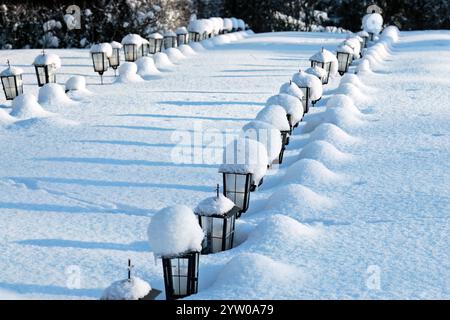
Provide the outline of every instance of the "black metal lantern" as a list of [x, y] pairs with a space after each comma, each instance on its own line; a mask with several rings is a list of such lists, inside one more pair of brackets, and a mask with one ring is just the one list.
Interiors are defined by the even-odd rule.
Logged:
[[[53, 60], [52, 62], [50, 57], [44, 52], [36, 58], [33, 64], [34, 65], [39, 88], [48, 83], [56, 83], [56, 73], [57, 66]], [[60, 59], [56, 55], [55, 59]]]
[[233, 201], [239, 209], [239, 213], [238, 217], [243, 213], [247, 211], [249, 206], [250, 195], [252, 180], [252, 173], [228, 172], [223, 172], [223, 195]]
[[304, 112], [305, 114], [309, 112], [309, 108], [310, 94], [310, 87], [304, 86], [299, 86], [299, 87], [303, 92], [304, 96], [302, 101], [304, 109]]
[[199, 42], [201, 39], [201, 34], [197, 32], [191, 31], [189, 33], [189, 41], [192, 42]]
[[23, 94], [23, 89], [22, 70], [18, 68], [11, 67], [8, 59], [7, 63], [9, 67], [0, 73], [0, 76], [5, 96], [7, 100], [13, 100], [19, 95]]
[[198, 280], [199, 252], [187, 252], [182, 254], [173, 256], [163, 256], [162, 260], [164, 276], [166, 299], [171, 300], [179, 299], [197, 293], [198, 289]]
[[185, 27], [181, 27], [176, 30], [177, 44], [179, 46], [186, 44], [189, 42], [189, 34], [186, 28]]
[[106, 52], [91, 52], [94, 70], [95, 72], [99, 73], [99, 74], [101, 78], [101, 84], [103, 84], [103, 77], [102, 77], [104, 72], [107, 71], [109, 64], [108, 57]]
[[150, 54], [154, 54], [160, 52], [161, 52], [163, 43], [163, 37], [162, 35], [158, 33], [154, 33], [149, 36], [149, 52]]
[[120, 65], [120, 48], [123, 46], [119, 46], [115, 45], [117, 46], [112, 46], [112, 54], [109, 58], [108, 56], [109, 64], [113, 69], [116, 76], [116, 71], [117, 69]]
[[351, 58], [352, 54], [350, 52], [346, 51], [339, 51], [339, 49], [338, 47], [337, 53], [338, 67], [338, 71], [341, 76], [346, 73], [351, 62]]
[[140, 56], [143, 57], [148, 56], [150, 52], [150, 42], [147, 40], [145, 39], [144, 38], [140, 47], [141, 51]]
[[164, 47], [165, 49], [178, 47], [177, 46], [177, 34], [171, 31], [164, 33], [164, 40], [163, 38]]
[[138, 45], [137, 44], [133, 44], [129, 43], [131, 44], [125, 44], [123, 45], [125, 61], [130, 62], [135, 62], [140, 56], [140, 49]]
[[194, 212], [198, 217], [200, 226], [201, 226], [205, 234], [205, 238], [203, 244], [202, 254], [207, 254], [214, 253], [231, 249], [233, 245], [235, 226], [235, 220], [239, 213], [239, 208], [236, 206], [232, 207], [229, 211], [223, 213], [221, 212], [205, 212], [202, 208], [202, 203], [207, 203], [209, 208], [209, 203], [212, 203], [212, 208], [216, 208], [218, 207], [216, 203], [222, 200], [228, 201], [233, 205], [230, 200], [219, 194], [219, 185], [217, 185], [217, 196], [213, 198], [208, 198], [202, 201], [194, 211]]
[[326, 72], [326, 76], [321, 79], [323, 84], [328, 84], [330, 74], [331, 70], [331, 66], [332, 62], [331, 61], [325, 62], [325, 60], [323, 56], [323, 53], [324, 49], [322, 48], [321, 52], [315, 55], [310, 58], [311, 65], [311, 69], [317, 66], [325, 70]]

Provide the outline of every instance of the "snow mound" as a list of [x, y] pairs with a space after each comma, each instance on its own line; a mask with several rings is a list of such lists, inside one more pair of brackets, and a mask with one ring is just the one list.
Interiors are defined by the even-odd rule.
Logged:
[[229, 38], [225, 35], [220, 35], [218, 36], [213, 38], [212, 40], [215, 46], [216, 45], [220, 45], [229, 44], [231, 42]]
[[303, 104], [299, 99], [289, 94], [281, 93], [282, 94], [275, 95], [271, 97], [266, 101], [266, 105], [279, 105], [283, 107], [288, 115], [290, 115], [291, 119], [291, 124], [292, 126], [296, 124], [302, 120], [304, 112]]
[[311, 142], [304, 147], [299, 154], [299, 159], [311, 159], [320, 161], [329, 166], [332, 166], [335, 162], [339, 163], [347, 161], [351, 159], [351, 155], [340, 151], [335, 146], [328, 142], [321, 140], [318, 140]]
[[289, 122], [287, 118], [285, 109], [281, 106], [277, 105], [268, 105], [261, 110], [257, 115], [255, 119], [259, 121], [267, 122], [275, 127], [281, 131], [290, 131], [290, 126]]
[[296, 183], [304, 185], [308, 187], [316, 187], [325, 185], [329, 185], [341, 182], [344, 180], [343, 176], [332, 171], [319, 161], [311, 159], [300, 159], [289, 167], [286, 171], [284, 178], [284, 183]]
[[40, 104], [51, 106], [58, 106], [58, 105], [71, 103], [73, 102], [66, 94], [64, 89], [61, 85], [54, 83], [48, 83], [41, 87], [39, 90], [38, 100]]
[[197, 42], [192, 42], [188, 44], [194, 51], [198, 52], [202, 52], [206, 50], [202, 45], [201, 43]]
[[343, 44], [349, 46], [353, 51], [353, 55], [354, 59], [358, 59], [360, 55], [361, 49], [361, 42], [355, 37], [351, 37], [353, 38], [346, 39]]
[[324, 117], [326, 122], [334, 124], [342, 128], [346, 129], [350, 129], [354, 127], [359, 127], [363, 125], [364, 121], [356, 115], [348, 112], [344, 109], [340, 108], [328, 108], [325, 112]]
[[300, 73], [295, 73], [292, 78], [292, 81], [299, 87], [309, 87], [310, 89], [310, 99], [314, 101], [315, 100], [317, 100], [321, 98], [323, 93], [323, 86], [321, 81], [315, 76], [308, 74], [303, 71], [298, 72]]
[[180, 254], [191, 251], [201, 252], [202, 248], [202, 243], [204, 234], [198, 222], [198, 219], [191, 209], [185, 206], [179, 205], [163, 208], [153, 216], [148, 227], [148, 238], [152, 251], [159, 256], [171, 256]]
[[328, 210], [333, 207], [334, 203], [330, 198], [323, 196], [300, 184], [288, 184], [277, 189], [268, 199], [265, 208], [270, 211], [284, 214], [301, 220], [307, 218], [311, 211], [315, 212]]
[[119, 69], [119, 76], [116, 82], [121, 83], [139, 82], [144, 81], [141, 76], [137, 74], [138, 68], [136, 63], [132, 62], [125, 62], [120, 65]]
[[382, 39], [388, 39], [392, 41], [393, 42], [397, 42], [399, 38], [400, 31], [399, 31], [398, 27], [394, 26], [388, 26], [382, 31], [381, 36]]
[[45, 54], [38, 55], [35, 59], [33, 63], [33, 65], [53, 65], [54, 69], [59, 69], [61, 66], [61, 60], [59, 56], [55, 54], [49, 53], [43, 53]]
[[85, 90], [86, 88], [86, 82], [85, 77], [81, 76], [72, 76], [67, 80], [65, 84], [65, 88], [67, 91], [78, 90]]
[[15, 120], [7, 111], [1, 108], [0, 109], [0, 126], [3, 125], [8, 125], [14, 122]]
[[265, 145], [257, 141], [249, 139], [241, 139], [243, 138], [235, 140], [226, 146], [223, 155], [223, 163], [219, 168], [219, 172], [246, 173], [252, 173], [253, 180], [253, 184], [257, 185], [267, 172], [267, 166], [269, 162]]
[[357, 139], [353, 137], [348, 134], [343, 130], [335, 125], [330, 123], [322, 123], [313, 130], [310, 135], [310, 140], [322, 140], [327, 141], [334, 145], [344, 146], [344, 145], [356, 143]]
[[362, 103], [367, 102], [368, 98], [368, 96], [361, 92], [361, 90], [356, 86], [350, 83], [344, 83], [339, 86], [336, 91], [341, 95], [347, 95], [352, 100], [357, 102], [358, 103]]
[[212, 38], [210, 39], [206, 39], [201, 41], [202, 46], [207, 49], [211, 49], [215, 46], [213, 41]]
[[160, 52], [158, 52], [154, 54], [154, 61], [155, 63], [157, 68], [160, 69], [164, 70], [165, 69], [170, 69], [174, 67], [174, 65], [170, 60], [166, 53]]
[[301, 101], [302, 101], [304, 95], [302, 90], [293, 82], [292, 81], [290, 82], [284, 83], [280, 88], [279, 92], [280, 94], [284, 93], [290, 95], [291, 95], [297, 98]]
[[341, 85], [344, 84], [348, 83], [353, 85], [359, 88], [360, 90], [365, 91], [367, 92], [372, 90], [372, 88], [368, 86], [363, 83], [358, 75], [351, 73], [345, 73], [342, 78], [340, 83]]
[[243, 131], [241, 137], [243, 137], [257, 141], [263, 144], [266, 148], [269, 161], [268, 166], [279, 157], [280, 152], [282, 148], [282, 143], [281, 132], [275, 127], [269, 123], [264, 122], [255, 120], [248, 123], [243, 127]]
[[358, 74], [369, 73], [371, 72], [371, 63], [370, 63], [368, 58], [366, 56], [365, 58], [361, 60], [360, 64], [358, 65], [357, 72]]
[[224, 18], [223, 21], [223, 29], [230, 32], [231, 30], [232, 32], [233, 24], [233, 23], [231, 19], [229, 18]]
[[20, 119], [28, 119], [33, 118], [48, 117], [54, 115], [54, 114], [44, 110], [37, 100], [35, 96], [31, 94], [27, 93], [20, 95], [13, 100], [12, 105], [12, 110], [10, 115]]
[[206, 216], [219, 215], [223, 215], [230, 211], [235, 206], [234, 202], [229, 199], [222, 194], [219, 194], [219, 197], [210, 197], [205, 199], [200, 202], [194, 210], [194, 213], [198, 215]]
[[348, 112], [358, 116], [362, 116], [362, 114], [358, 108], [355, 105], [352, 99], [346, 95], [342, 94], [337, 94], [328, 99], [326, 106], [328, 108], [340, 108], [344, 109]]
[[[266, 299], [275, 299], [286, 295], [286, 288], [293, 286], [301, 286], [301, 281], [296, 282], [292, 279], [302, 279], [303, 277], [295, 267], [291, 265], [282, 263], [260, 254], [252, 253], [244, 253], [235, 256], [225, 265], [219, 273], [215, 282], [206, 290], [195, 296], [196, 299], [231, 299], [261, 299], [262, 296]], [[263, 291], [263, 296], [260, 295]]]
[[165, 52], [167, 55], [170, 61], [176, 63], [182, 60], [186, 59], [186, 57], [179, 49], [175, 48], [169, 48], [165, 50]]
[[178, 47], [178, 48], [183, 55], [187, 57], [190, 56], [196, 55], [197, 53], [188, 45], [184, 44]]
[[137, 277], [131, 277], [130, 280], [126, 279], [117, 281], [112, 283], [109, 287], [105, 289], [102, 295], [101, 300], [137, 300], [142, 298], [146, 296], [151, 290], [151, 286], [145, 281]]
[[142, 77], [151, 76], [160, 74], [160, 72], [156, 67], [153, 58], [149, 57], [141, 57], [136, 61], [137, 69], [138, 67], [138, 71], [137, 73]]

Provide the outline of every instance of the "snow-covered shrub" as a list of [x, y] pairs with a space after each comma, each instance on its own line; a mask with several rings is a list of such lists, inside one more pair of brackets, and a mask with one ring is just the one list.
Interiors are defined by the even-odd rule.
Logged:
[[139, 82], [144, 81], [141, 76], [137, 74], [138, 68], [135, 62], [125, 62], [120, 65], [119, 69], [119, 76], [116, 82], [126, 83], [131, 82]]
[[281, 132], [274, 126], [272, 124], [256, 120], [248, 123], [242, 128], [243, 132], [241, 137], [245, 138], [252, 139], [261, 143], [266, 147], [269, 163], [266, 164], [270, 165], [278, 158], [282, 148], [282, 141]]
[[63, 104], [67, 104], [73, 102], [66, 94], [64, 89], [61, 85], [54, 83], [48, 83], [41, 87], [39, 90], [38, 100], [40, 104], [44, 104], [48, 106], [58, 106]]
[[261, 179], [265, 176], [269, 162], [265, 145], [253, 139], [240, 138], [233, 141], [224, 148], [223, 157], [223, 163], [219, 168], [219, 172], [238, 173], [244, 174], [251, 173], [252, 175], [252, 185], [258, 185]]
[[290, 131], [290, 125], [288, 120], [286, 110], [282, 106], [276, 105], [266, 105], [257, 115], [255, 120], [260, 121], [266, 122], [272, 125], [281, 131]]
[[136, 62], [136, 64], [138, 68], [138, 73], [141, 77], [152, 76], [160, 74], [160, 72], [156, 67], [153, 58], [147, 56], [139, 58]]
[[163, 208], [153, 216], [147, 230], [148, 238], [152, 252], [158, 256], [169, 256], [178, 255], [186, 252], [193, 251], [200, 252], [202, 249], [202, 243], [204, 236], [203, 231], [198, 222], [198, 219], [191, 209], [185, 206], [179, 205]]
[[280, 93], [282, 94], [275, 95], [271, 97], [266, 101], [266, 105], [278, 105], [282, 106], [290, 117], [291, 126], [295, 125], [302, 120], [304, 112], [303, 104], [299, 99], [290, 94]]
[[25, 94], [20, 95], [15, 98], [12, 103], [12, 110], [10, 115], [17, 118], [21, 119], [25, 119], [45, 117], [52, 116], [53, 114], [44, 110], [37, 100], [35, 96], [26, 92]]
[[8, 125], [14, 122], [15, 120], [7, 111], [1, 108], [0, 109], [0, 126]]
[[129, 280], [127, 279], [117, 281], [112, 283], [109, 287], [105, 289], [101, 297], [101, 300], [137, 300], [142, 298], [146, 296], [151, 290], [151, 286], [145, 281], [137, 277], [131, 277]]

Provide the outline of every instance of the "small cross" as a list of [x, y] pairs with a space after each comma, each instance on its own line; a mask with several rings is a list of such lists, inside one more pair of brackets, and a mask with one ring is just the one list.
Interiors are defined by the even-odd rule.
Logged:
[[220, 188], [218, 183], [216, 187], [217, 198], [219, 198], [219, 194]]
[[7, 59], [7, 63], [9, 68], [10, 68], [10, 63], [9, 59]]
[[131, 261], [132, 260], [128, 259], [128, 281], [131, 281], [131, 271], [133, 267], [134, 269], [134, 265], [131, 265]]

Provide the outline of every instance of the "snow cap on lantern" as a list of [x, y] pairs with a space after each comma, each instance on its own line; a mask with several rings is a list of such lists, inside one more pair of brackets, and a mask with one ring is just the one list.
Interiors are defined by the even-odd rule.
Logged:
[[326, 70], [322, 68], [317, 65], [316, 65], [313, 67], [308, 68], [304, 71], [307, 73], [315, 76], [322, 80], [327, 77], [327, 72]]
[[[266, 101], [266, 105], [278, 105], [282, 106], [285, 110], [289, 119], [290, 124], [292, 127], [302, 120], [304, 112], [304, 108], [300, 99], [300, 93], [297, 92], [297, 89], [301, 91], [301, 96], [303, 99], [303, 92], [298, 88], [298, 86], [296, 90], [294, 86], [289, 86], [290, 92], [295, 92], [296, 96], [289, 94], [285, 93], [281, 93], [277, 95], [272, 96]], [[294, 82], [293, 85], [296, 86]]]
[[303, 96], [304, 96], [303, 92], [294, 82], [290, 81], [285, 83], [280, 87], [279, 92], [281, 95], [282, 93], [287, 94], [293, 96], [297, 98], [301, 101], [303, 100]]
[[138, 300], [143, 298], [149, 294], [152, 289], [149, 283], [143, 280], [138, 277], [131, 277], [130, 279], [126, 279], [113, 282], [109, 287], [105, 289], [102, 295], [101, 300]]
[[167, 257], [174, 256], [190, 252], [200, 252], [202, 249], [202, 243], [204, 234], [193, 211], [188, 207], [180, 205], [163, 208], [153, 216], [148, 227], [148, 238], [152, 251], [158, 256]]
[[278, 105], [267, 105], [258, 113], [255, 119], [261, 121], [269, 123], [281, 131], [290, 131], [290, 125], [287, 116], [286, 110], [282, 106]]
[[48, 83], [56, 83], [56, 70], [61, 67], [61, 61], [58, 55], [50, 53], [43, 53], [37, 56], [34, 60], [33, 65], [34, 65], [39, 87], [40, 87]]
[[308, 74], [303, 71], [294, 74], [292, 78], [292, 81], [296, 83], [299, 88], [303, 88], [307, 87], [310, 88], [310, 94], [309, 99], [313, 100], [317, 100], [321, 98], [322, 97], [323, 89], [322, 82], [315, 76]]
[[213, 216], [215, 215], [222, 216], [229, 212], [229, 211], [235, 207], [235, 203], [223, 195], [219, 193], [219, 196], [210, 197], [203, 200], [198, 204], [194, 210], [195, 214], [199, 215], [208, 216]]

